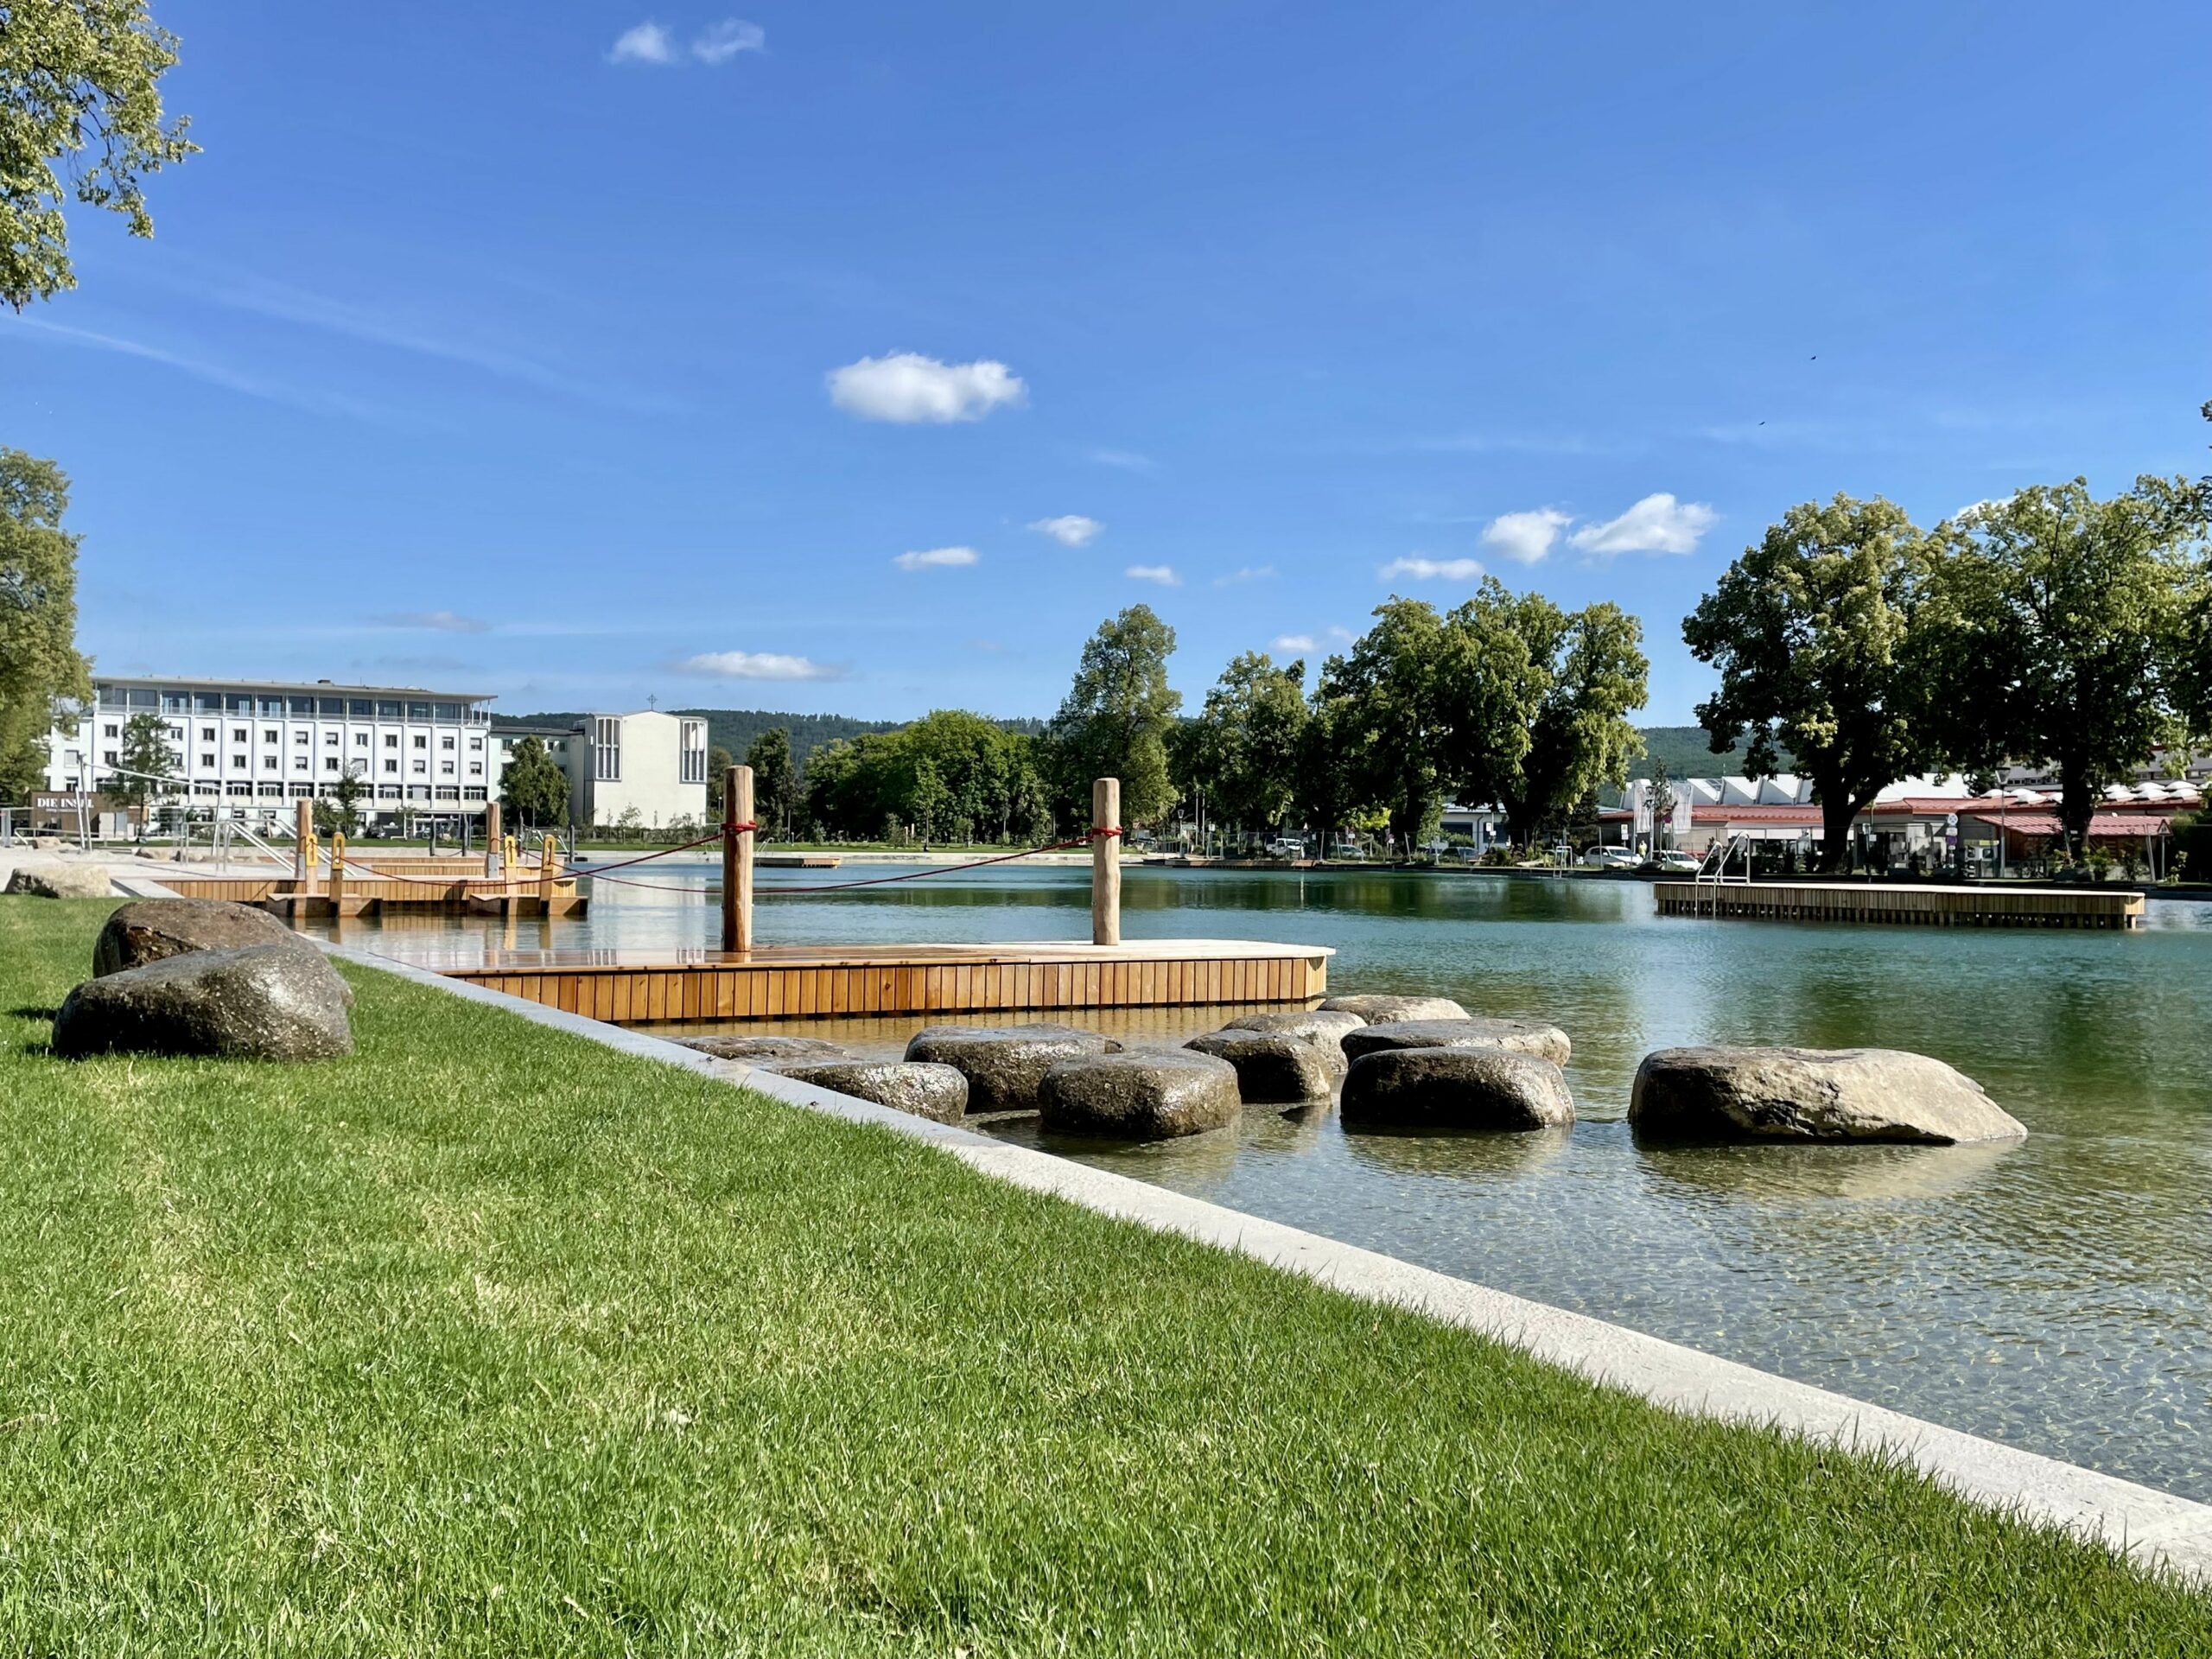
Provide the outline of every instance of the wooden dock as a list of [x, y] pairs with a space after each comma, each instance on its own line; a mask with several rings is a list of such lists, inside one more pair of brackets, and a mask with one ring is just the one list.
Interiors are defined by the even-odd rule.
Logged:
[[407, 960], [451, 976], [585, 1016], [626, 1025], [667, 1021], [788, 1020], [861, 1015], [965, 1015], [1163, 1006], [1308, 1004], [1326, 993], [1327, 948], [1238, 941], [1186, 939], [1131, 941], [1109, 945], [1075, 943], [859, 945], [763, 945], [742, 953], [711, 950], [658, 954], [569, 949], [488, 950], [463, 956], [409, 950]]
[[2133, 929], [2142, 924], [2146, 902], [2141, 892], [2093, 887], [2030, 887], [1990, 885], [1934, 886], [1883, 882], [1759, 881], [1745, 884], [1662, 881], [1654, 885], [1661, 915], [1947, 926]]

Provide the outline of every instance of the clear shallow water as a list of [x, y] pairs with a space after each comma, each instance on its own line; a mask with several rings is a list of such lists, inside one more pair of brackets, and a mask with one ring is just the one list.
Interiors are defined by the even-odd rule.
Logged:
[[[1659, 918], [1642, 883], [1134, 869], [1124, 877], [1128, 937], [1250, 937], [1335, 946], [1332, 988], [1440, 992], [1479, 1013], [1551, 1020], [1571, 1034], [1580, 1124], [1562, 1136], [1420, 1139], [1344, 1135], [1332, 1112], [1251, 1118], [1238, 1130], [1140, 1147], [1052, 1147], [1089, 1162], [2092, 1467], [2212, 1500], [2212, 906], [2155, 900], [2138, 934], [1858, 928]], [[1704, 1041], [1890, 1045], [1936, 1055], [1974, 1076], [2031, 1129], [2025, 1143], [1994, 1147], [1638, 1149], [1623, 1122], [1634, 1067], [1648, 1048]], [[1086, 937], [1088, 886], [1083, 868], [998, 869], [833, 897], [774, 899], [773, 889], [878, 872], [761, 871], [760, 932], [766, 941], [976, 940]], [[711, 944], [715, 916], [702, 896], [600, 887], [584, 937], [561, 927], [558, 944], [658, 949]], [[385, 930], [385, 949], [419, 931], [448, 948], [488, 925], [458, 920]], [[1169, 1036], [1218, 1024], [1217, 1010], [1139, 1021]], [[895, 1045], [905, 1032], [881, 1023], [852, 1034], [868, 1047]], [[541, 944], [536, 924], [505, 935], [490, 924], [486, 943]]]

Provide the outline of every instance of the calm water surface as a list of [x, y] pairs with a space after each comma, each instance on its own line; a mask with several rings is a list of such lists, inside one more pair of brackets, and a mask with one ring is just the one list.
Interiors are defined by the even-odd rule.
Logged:
[[[1452, 1138], [1345, 1135], [1332, 1111], [1251, 1118], [1238, 1130], [1132, 1148], [1054, 1144], [1069, 1156], [1997, 1439], [2207, 1500], [2212, 1492], [2212, 906], [2153, 900], [2147, 928], [2134, 934], [1921, 930], [1661, 919], [1640, 882], [1133, 869], [1124, 879], [1128, 937], [1244, 937], [1335, 946], [1332, 988], [1443, 993], [1476, 1013], [1548, 1020], [1570, 1033], [1580, 1122], [1568, 1135]], [[1937, 1056], [1972, 1074], [2031, 1130], [2026, 1142], [1995, 1147], [1638, 1149], [1623, 1121], [1635, 1065], [1650, 1047], [1717, 1041], [1901, 1046]], [[774, 898], [775, 888], [879, 872], [762, 871], [760, 931], [766, 942], [1087, 938], [1088, 874], [1082, 868], [1005, 868], [830, 897]], [[600, 886], [588, 922], [545, 942], [644, 949], [710, 944], [715, 922], [703, 896]], [[481, 923], [395, 925], [372, 944], [465, 944]], [[1211, 1027], [1218, 1014], [1151, 1017], [1166, 1036]], [[887, 1049], [905, 1033], [875, 1021], [860, 1043]], [[655, 876], [704, 886], [705, 870]], [[541, 943], [528, 923], [512, 943]]]

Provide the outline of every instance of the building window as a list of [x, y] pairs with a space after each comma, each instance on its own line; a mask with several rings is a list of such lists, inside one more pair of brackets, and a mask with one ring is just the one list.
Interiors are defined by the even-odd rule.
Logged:
[[428, 749], [428, 739], [426, 734], [416, 734], [413, 738], [412, 747], [416, 749]]
[[295, 798], [311, 798], [315, 791], [313, 784], [294, 784], [289, 786], [289, 794]]
[[398, 770], [398, 762], [395, 760], [386, 760], [384, 764], [385, 772], [388, 774], [397, 773]]
[[370, 734], [366, 733], [356, 733], [354, 736], [354, 744], [356, 747], [370, 747], [371, 741]]
[[480, 752], [484, 747], [484, 740], [480, 737], [472, 737], [469, 741], [469, 748], [474, 752]]
[[374, 716], [375, 705], [370, 699], [348, 699], [347, 706], [349, 717], [356, 719], [369, 719]]
[[275, 745], [280, 741], [280, 733], [277, 728], [269, 728], [264, 729], [264, 741], [265, 745]]
[[620, 721], [614, 717], [596, 717], [594, 721], [594, 777], [596, 781], [620, 781], [621, 777]]
[[235, 743], [244, 743], [249, 741], [249, 733], [245, 728], [233, 728], [232, 741]]
[[248, 757], [241, 753], [234, 753], [232, 760], [232, 768], [244, 769], [248, 766]]
[[340, 764], [338, 759], [334, 757], [326, 757], [323, 768], [326, 772], [335, 772], [339, 771]]
[[448, 734], [442, 737], [441, 741], [441, 748], [446, 750], [453, 750], [456, 746], [456, 741], [454, 736]]
[[329, 731], [325, 734], [325, 747], [334, 747], [339, 746], [340, 740], [340, 733], [334, 731]]
[[105, 723], [103, 728], [103, 734], [105, 738], [112, 739], [119, 738], [119, 727], [114, 723]]
[[263, 768], [266, 771], [275, 771], [279, 769], [281, 766], [281, 761], [279, 757], [272, 755], [264, 757]]
[[401, 717], [402, 703], [395, 700], [378, 700], [375, 706], [377, 718], [396, 720]]
[[281, 697], [264, 697], [259, 700], [259, 713], [265, 717], [282, 717], [286, 712], [286, 701]]
[[344, 699], [334, 697], [323, 697], [317, 700], [317, 711], [321, 716], [327, 718], [343, 718], [346, 706]]
[[212, 753], [202, 753], [200, 759], [200, 764], [203, 769], [213, 769], [217, 763], [217, 756]]
[[459, 788], [442, 785], [436, 788], [435, 796], [439, 801], [457, 801], [461, 798]]
[[165, 715], [183, 715], [191, 712], [189, 697], [188, 694], [175, 691], [164, 691], [161, 693], [161, 711]]
[[442, 721], [459, 721], [462, 717], [462, 706], [457, 702], [439, 702], [435, 705], [436, 719]]
[[111, 767], [119, 765], [118, 751], [111, 749], [103, 752], [103, 763]]
[[482, 777], [484, 770], [483, 764], [480, 762], [471, 762], [469, 768], [469, 775], [475, 777]]
[[226, 794], [230, 797], [251, 796], [253, 786], [250, 781], [232, 781], [226, 784]]
[[427, 761], [423, 760], [417, 760], [413, 762], [412, 769], [415, 773], [421, 774], [427, 772]]
[[310, 763], [308, 756], [302, 755], [295, 758], [294, 769], [299, 772], [305, 772], [310, 770]]
[[707, 780], [707, 761], [706, 724], [703, 721], [684, 720], [680, 726], [680, 781], [684, 784], [704, 784]]
[[443, 761], [441, 766], [442, 775], [451, 776], [455, 773], [455, 763], [451, 761]]
[[470, 787], [463, 790], [463, 798], [471, 801], [483, 801], [486, 799], [486, 790], [482, 787]]
[[378, 799], [402, 799], [403, 791], [400, 786], [396, 785], [379, 785], [377, 791]]
[[396, 748], [399, 746], [397, 734], [385, 734], [384, 746], [387, 748]]
[[217, 740], [218, 728], [212, 726], [202, 726], [200, 732], [201, 740], [206, 742], [213, 742]]

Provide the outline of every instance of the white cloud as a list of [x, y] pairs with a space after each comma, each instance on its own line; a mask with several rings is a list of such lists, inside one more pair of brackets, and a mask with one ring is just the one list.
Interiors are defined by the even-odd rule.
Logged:
[[1313, 636], [1303, 634], [1284, 634], [1271, 640], [1271, 649], [1278, 652], [1300, 653], [1310, 652], [1319, 649], [1319, 642]]
[[710, 25], [694, 40], [690, 49], [694, 58], [711, 67], [723, 64], [742, 53], [765, 51], [765, 29], [757, 24], [730, 17]]
[[1378, 574], [1384, 581], [1402, 576], [1415, 580], [1474, 581], [1484, 574], [1484, 568], [1478, 561], [1470, 558], [1435, 560], [1419, 555], [1397, 559], [1381, 568]]
[[1702, 536], [1717, 522], [1719, 515], [1707, 504], [1678, 502], [1673, 494], [1662, 492], [1645, 496], [1617, 518], [1586, 526], [1569, 536], [1572, 546], [1602, 556], [1637, 551], [1681, 554], [1693, 552]]
[[1274, 578], [1279, 574], [1274, 566], [1243, 567], [1235, 571], [1215, 578], [1212, 585], [1218, 587], [1243, 584], [1254, 581]]
[[677, 62], [677, 55], [674, 41], [668, 29], [650, 19], [634, 26], [620, 35], [608, 54], [610, 63], [670, 66]]
[[1326, 631], [1330, 637], [1342, 642], [1349, 643], [1358, 638], [1353, 630], [1339, 625], [1332, 625]]
[[1082, 514], [1065, 514], [1030, 522], [1026, 528], [1050, 537], [1070, 547], [1081, 547], [1096, 538], [1106, 528], [1102, 522]]
[[978, 563], [979, 556], [976, 550], [963, 546], [951, 546], [931, 550], [904, 552], [893, 561], [902, 570], [915, 571], [931, 569], [965, 567]]
[[373, 619], [378, 626], [390, 628], [467, 633], [483, 633], [489, 631], [489, 624], [482, 620], [459, 614], [449, 610], [382, 614]]
[[968, 422], [976, 420], [1001, 405], [1019, 405], [1027, 400], [1027, 386], [1001, 362], [984, 360], [953, 365], [913, 353], [897, 353], [880, 358], [866, 358], [830, 372], [826, 378], [833, 404], [863, 419], [905, 423]]
[[1150, 472], [1156, 469], [1157, 464], [1152, 458], [1137, 452], [1105, 447], [1094, 447], [1086, 452], [1087, 458], [1095, 464], [1127, 471]]
[[1572, 515], [1548, 507], [1503, 514], [1491, 522], [1479, 538], [1482, 543], [1517, 562], [1532, 565], [1548, 556], [1561, 531], [1572, 521]]
[[1127, 568], [1124, 574], [1128, 578], [1153, 582], [1167, 587], [1181, 586], [1181, 579], [1169, 565], [1134, 565]]
[[802, 656], [778, 653], [732, 651], [694, 655], [675, 664], [680, 671], [708, 677], [739, 680], [791, 681], [820, 680], [838, 678], [842, 671], [835, 666], [819, 664]]

